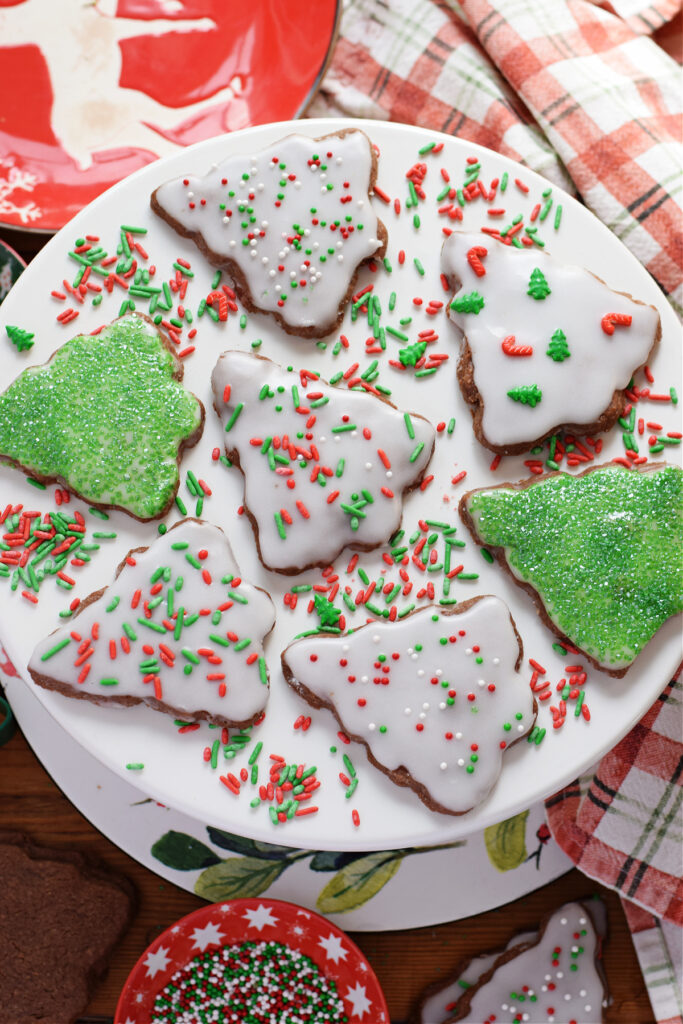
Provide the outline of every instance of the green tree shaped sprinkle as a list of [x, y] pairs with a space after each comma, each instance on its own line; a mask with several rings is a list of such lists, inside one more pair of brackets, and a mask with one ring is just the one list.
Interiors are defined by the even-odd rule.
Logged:
[[18, 351], [22, 351], [29, 350], [33, 344], [34, 334], [26, 330], [16, 326], [7, 325], [5, 329], [10, 340], [16, 347]]
[[456, 297], [451, 304], [451, 308], [458, 312], [478, 314], [484, 306], [484, 299], [482, 295], [475, 290], [464, 295]]
[[535, 384], [530, 385], [521, 385], [512, 389], [507, 392], [508, 396], [515, 401], [533, 408], [542, 400], [542, 394], [541, 389]]
[[319, 618], [320, 628], [331, 627], [337, 627], [339, 619], [342, 613], [322, 594], [315, 594], [314, 599], [315, 610]]
[[543, 300], [552, 292], [542, 272], [538, 267], [532, 271], [529, 283], [527, 293], [536, 300]]
[[545, 354], [557, 362], [561, 362], [569, 358], [571, 354], [566, 340], [566, 336], [562, 330], [558, 328], [553, 334], [547, 350]]
[[402, 365], [406, 366], [410, 365], [414, 365], [422, 358], [428, 343], [424, 342], [417, 342], [404, 348], [399, 350], [399, 359]]

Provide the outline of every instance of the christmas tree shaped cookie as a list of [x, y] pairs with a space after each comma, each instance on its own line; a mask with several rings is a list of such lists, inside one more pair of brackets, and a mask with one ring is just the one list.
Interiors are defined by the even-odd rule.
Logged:
[[93, 505], [120, 509], [143, 521], [161, 516], [169, 509], [179, 485], [179, 460], [183, 448], [197, 443], [203, 429], [204, 413], [202, 403], [182, 386], [183, 368], [165, 337], [148, 318], [135, 314], [122, 317], [93, 335], [78, 335], [57, 350], [46, 364], [26, 368], [0, 397], [0, 461], [9, 462], [44, 483], [58, 482]]
[[296, 640], [281, 655], [286, 680], [311, 706], [329, 708], [347, 735], [365, 745], [369, 760], [399, 786], [410, 787], [431, 810], [450, 815], [464, 814], [485, 799], [499, 776], [505, 751], [532, 730], [535, 718], [534, 697], [517, 671], [522, 657], [521, 642], [506, 605], [494, 596], [478, 597], [448, 610], [431, 605], [395, 623], [371, 623], [346, 636], [316, 636]]
[[601, 280], [580, 267], [564, 265], [536, 247], [521, 250], [488, 237], [482, 246], [483, 235], [453, 232], [442, 249], [442, 271], [458, 290], [449, 306], [449, 316], [463, 338], [457, 375], [463, 395], [472, 408], [475, 434], [485, 447], [503, 454], [521, 453], [562, 428], [584, 433], [609, 429], [622, 413], [626, 403], [624, 392], [636, 370], [646, 364], [662, 330], [657, 309], [611, 289]]
[[483, 976], [464, 992], [456, 1003], [455, 1012], [443, 1023], [504, 1021], [519, 1024], [526, 1021], [547, 1024], [566, 1022], [573, 1024], [601, 1024], [606, 994], [600, 962], [602, 954], [602, 939], [593, 922], [590, 912], [583, 903], [573, 902], [562, 905], [544, 922], [535, 941], [526, 939], [502, 952]]
[[346, 129], [318, 139], [293, 134], [254, 154], [230, 156], [200, 177], [189, 174], [161, 185], [152, 195], [151, 208], [181, 235], [192, 238], [211, 263], [228, 271], [243, 304], [249, 309], [273, 314], [288, 333], [317, 338], [330, 333], [341, 320], [361, 263], [383, 254], [386, 246], [386, 229], [374, 214], [370, 198], [377, 172], [377, 157], [368, 137], [357, 129]]
[[226, 537], [219, 528], [196, 520], [183, 520], [147, 548], [132, 550], [120, 565], [113, 584], [87, 597], [68, 626], [60, 628], [38, 644], [27, 667], [35, 683], [68, 696], [103, 704], [112, 703], [128, 706], [141, 703], [189, 720], [206, 720], [219, 725], [244, 727], [253, 723], [267, 705], [269, 682], [262, 642], [274, 625], [274, 608], [266, 592], [242, 580]]
[[558, 472], [513, 485], [509, 484], [470, 491], [461, 498], [460, 513], [477, 542], [490, 548], [518, 584], [533, 595], [548, 626], [610, 675], [622, 676], [666, 620], [683, 609], [683, 472], [677, 467], [660, 463], [629, 470], [613, 464], [593, 468], [576, 477]]
[[260, 559], [267, 568], [291, 575], [313, 565], [327, 566], [346, 546], [367, 551], [388, 539], [400, 524], [404, 493], [420, 483], [434, 448], [435, 430], [425, 418], [397, 410], [393, 405], [363, 391], [335, 388], [307, 371], [285, 370], [266, 358], [231, 350], [220, 356], [212, 375], [215, 408], [223, 424], [227, 456], [241, 468], [245, 478], [244, 504], [254, 529]]
[[[423, 992], [418, 1004], [409, 1024], [445, 1024], [454, 1014], [459, 1000], [463, 997], [465, 990], [475, 985], [483, 975], [491, 969], [504, 950], [499, 949], [493, 952], [476, 956], [458, 968], [454, 977], [448, 980], [436, 982]], [[525, 932], [514, 936], [506, 948], [537, 940], [538, 932]]]
[[[518, 933], [512, 937], [505, 948], [478, 955], [460, 966], [449, 979], [437, 981], [424, 991], [410, 1020], [410, 1024], [448, 1024], [453, 1018], [458, 1009], [463, 1007], [467, 991], [484, 980], [485, 976], [491, 977], [492, 970], [503, 955], [513, 949], [513, 955], [519, 954], [521, 948], [537, 947], [541, 933], [537, 930]], [[588, 927], [583, 923], [580, 928], [593, 928], [598, 935], [598, 958], [607, 928], [607, 914], [605, 904], [593, 897], [582, 909], [581, 917], [587, 917]], [[573, 912], [574, 904], [568, 904], [558, 909], [561, 917]], [[536, 1019], [528, 1013], [531, 1005], [538, 1010], [538, 999], [529, 1002], [522, 1012], [527, 1013], [529, 1020]], [[600, 1020], [600, 1008], [595, 1013], [595, 1021]], [[555, 991], [551, 987], [546, 991]], [[549, 979], [544, 979], [547, 986]]]

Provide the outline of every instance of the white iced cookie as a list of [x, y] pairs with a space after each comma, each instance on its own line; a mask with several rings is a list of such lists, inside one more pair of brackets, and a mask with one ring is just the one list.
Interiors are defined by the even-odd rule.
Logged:
[[184, 520], [146, 548], [130, 551], [110, 586], [89, 596], [69, 624], [55, 631], [38, 644], [27, 666], [35, 683], [68, 696], [105, 704], [132, 705], [142, 703], [189, 720], [206, 720], [219, 725], [244, 726], [253, 723], [267, 705], [269, 682], [262, 641], [274, 626], [274, 608], [268, 593], [242, 580], [225, 534], [217, 527], [195, 520]]
[[227, 457], [238, 464], [245, 477], [244, 504], [253, 526], [261, 562], [270, 569], [291, 575], [313, 565], [327, 566], [346, 546], [367, 551], [386, 541], [400, 525], [404, 492], [418, 485], [434, 451], [435, 430], [425, 418], [397, 410], [392, 404], [367, 393], [333, 387], [307, 371], [286, 370], [266, 358], [236, 351], [222, 353], [212, 373], [214, 406], [223, 424]]
[[281, 654], [285, 680], [311, 705], [331, 709], [342, 728], [353, 739], [366, 745], [369, 760], [399, 785], [410, 787], [431, 810], [458, 816], [485, 800], [500, 774], [504, 751], [528, 734], [535, 722], [535, 702], [528, 686], [517, 671], [522, 655], [522, 645], [506, 605], [494, 596], [482, 596], [447, 610], [433, 605], [394, 623], [371, 623], [346, 636], [334, 637], [320, 635], [296, 640]]
[[189, 174], [159, 186], [152, 195], [151, 207], [181, 235], [191, 237], [211, 263], [228, 271], [246, 308], [274, 314], [286, 331], [302, 336], [321, 337], [331, 332], [341, 320], [361, 263], [384, 253], [387, 232], [373, 212], [370, 196], [376, 178], [377, 158], [368, 137], [357, 129], [346, 129], [319, 139], [293, 134], [255, 154], [230, 156], [199, 177]]
[[[476, 956], [459, 970], [456, 977], [443, 983], [437, 983], [426, 992], [420, 1002], [415, 1018], [415, 1024], [444, 1024], [455, 1012], [457, 1001], [462, 998], [464, 991], [477, 983], [481, 977], [491, 969], [503, 951], [499, 950], [494, 952]], [[508, 944], [507, 948], [538, 939], [538, 932], [525, 932], [514, 936]]]
[[601, 953], [601, 940], [585, 907], [580, 903], [573, 902], [564, 905], [552, 914], [540, 932], [536, 943], [517, 953], [513, 950], [503, 953], [496, 962], [492, 974], [488, 974], [462, 996], [447, 1024], [461, 1021], [470, 1024], [495, 1021], [528, 1022], [543, 1024], [598, 1024], [603, 1020], [604, 984], [596, 965]]
[[482, 444], [494, 451], [511, 454], [522, 452], [563, 427], [582, 433], [609, 429], [622, 413], [627, 401], [623, 393], [635, 371], [646, 363], [662, 329], [657, 310], [611, 288], [585, 269], [563, 264], [537, 248], [518, 249], [480, 234], [453, 232], [442, 248], [442, 271], [458, 288], [447, 313], [462, 335], [463, 347], [457, 374], [466, 401], [472, 405], [475, 433]]

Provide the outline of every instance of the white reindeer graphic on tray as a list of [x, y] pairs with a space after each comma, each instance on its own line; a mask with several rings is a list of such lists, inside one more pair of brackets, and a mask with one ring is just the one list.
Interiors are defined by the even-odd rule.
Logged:
[[80, 0], [26, 0], [18, 5], [0, 8], [0, 52], [3, 46], [38, 45], [49, 70], [53, 94], [51, 126], [62, 147], [83, 171], [91, 166], [93, 152], [123, 145], [147, 149], [160, 156], [179, 148], [153, 128], [170, 129], [181, 120], [207, 108], [207, 103], [221, 105], [234, 100], [243, 90], [243, 78], [237, 74], [210, 98], [180, 107], [165, 106], [144, 93], [120, 85], [122, 57], [118, 41], [142, 35], [163, 35], [168, 33], [209, 32], [218, 27], [209, 17], [177, 18], [184, 8], [180, 0], [160, 0], [150, 8], [165, 16], [141, 19], [116, 17], [117, 0], [96, 0], [88, 4]]

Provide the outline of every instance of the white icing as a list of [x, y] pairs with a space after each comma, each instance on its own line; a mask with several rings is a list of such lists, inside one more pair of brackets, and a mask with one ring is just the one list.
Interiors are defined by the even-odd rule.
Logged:
[[[455, 232], [443, 243], [442, 269], [448, 278], [462, 282], [455, 300], [476, 290], [485, 302], [479, 313], [458, 312], [449, 305], [449, 316], [468, 341], [472, 355], [474, 380], [483, 404], [482, 430], [490, 445], [499, 447], [530, 442], [548, 435], [563, 424], [589, 424], [596, 421], [611, 402], [614, 390], [626, 388], [634, 370], [646, 361], [656, 335], [658, 320], [657, 310], [614, 292], [583, 268], [564, 265], [537, 248], [519, 250], [478, 234]], [[543, 396], [534, 407], [512, 399], [507, 392], [515, 387], [536, 384]], [[527, 294], [531, 273], [538, 267], [550, 287], [550, 294], [540, 301]], [[546, 354], [554, 332], [562, 330], [571, 356], [558, 362]], [[602, 317], [613, 312], [632, 316], [631, 326], [616, 326], [610, 336], [601, 327]], [[479, 277], [467, 261], [468, 250], [481, 245], [488, 251], [482, 261], [486, 274]], [[501, 347], [504, 340], [513, 335], [516, 346], [532, 346], [532, 356], [507, 356]]]
[[[465, 989], [475, 984], [493, 965], [501, 953], [499, 951], [475, 957], [461, 970], [456, 978], [448, 982], [436, 992], [425, 1000], [420, 1009], [419, 1024], [443, 1024], [452, 1016], [454, 1004], [463, 994]], [[505, 948], [533, 940], [537, 938], [537, 932], [525, 932], [514, 936]]]
[[[201, 177], [190, 175], [167, 182], [157, 189], [156, 198], [161, 208], [188, 232], [200, 233], [211, 252], [236, 260], [247, 281], [252, 301], [261, 310], [279, 314], [289, 327], [311, 327], [321, 334], [332, 327], [358, 265], [379, 250], [378, 221], [368, 198], [372, 166], [372, 153], [369, 140], [362, 132], [354, 130], [342, 136], [335, 135], [319, 140], [293, 134], [252, 156], [232, 156]], [[321, 170], [312, 160], [319, 157]]]
[[[492, 978], [473, 994], [468, 1014], [461, 1019], [465, 1022], [479, 1022], [490, 1019], [493, 1014], [499, 1019], [506, 1006], [527, 1015], [528, 1020], [536, 1023], [570, 1019], [567, 1014], [578, 1024], [599, 1024], [603, 1014], [596, 1009], [602, 1005], [603, 985], [595, 963], [598, 947], [598, 938], [591, 922], [587, 921], [582, 906], [576, 903], [568, 903], [552, 915], [537, 944], [497, 968]], [[553, 968], [553, 952], [558, 946], [561, 952], [556, 956], [562, 969]], [[580, 935], [579, 940], [574, 939], [575, 933]]]
[[[418, 481], [432, 455], [435, 433], [429, 421], [417, 416], [409, 417], [414, 435], [411, 439], [403, 413], [368, 393], [334, 387], [320, 380], [309, 380], [303, 385], [299, 372], [286, 370], [271, 361], [246, 353], [227, 351], [218, 359], [212, 378], [216, 409], [226, 428], [225, 441], [227, 451], [237, 451], [245, 479], [244, 502], [258, 525], [261, 559], [267, 567], [277, 570], [302, 568], [319, 563], [331, 563], [346, 545], [376, 546], [390, 537], [400, 524], [403, 491]], [[280, 440], [285, 437], [313, 458], [292, 458]], [[395, 474], [389, 482], [379, 449]], [[269, 437], [280, 447], [261, 451]], [[370, 474], [365, 468], [365, 459], [371, 455], [374, 467]], [[292, 523], [275, 521], [285, 510]], [[358, 516], [346, 510], [353, 505], [360, 506]], [[232, 426], [227, 428], [240, 404], [242, 408]], [[320, 471], [311, 479], [316, 465]], [[228, 403], [223, 399], [229, 387]]]
[[[135, 565], [125, 565], [116, 579], [95, 602], [38, 644], [29, 662], [29, 670], [47, 676], [101, 702], [128, 696], [153, 706], [156, 699], [190, 719], [201, 710], [219, 724], [251, 722], [264, 709], [269, 695], [262, 641], [274, 626], [274, 609], [268, 594], [246, 582], [231, 583], [241, 575], [223, 531], [210, 524], [185, 520], [154, 541], [144, 552], [134, 554]], [[162, 597], [162, 601], [145, 614], [145, 603]], [[70, 643], [50, 656], [45, 656], [66, 638]], [[184, 627], [177, 631], [177, 622], [182, 608]], [[151, 582], [160, 567], [166, 570], [165, 575]], [[91, 666], [81, 684], [77, 681], [87, 665]], [[156, 666], [141, 671], [140, 664], [148, 661]], [[117, 679], [116, 685], [102, 684], [102, 680]], [[154, 649], [151, 653], [143, 651], [144, 644]], [[197, 614], [194, 624], [186, 621]], [[200, 567], [190, 564], [189, 555]], [[109, 652], [113, 643], [115, 658]]]
[[[526, 733], [534, 726], [533, 695], [515, 668], [520, 651], [507, 606], [500, 599], [487, 595], [456, 615], [432, 605], [398, 622], [362, 627], [348, 637], [349, 651], [342, 656], [342, 638], [314, 637], [295, 641], [282, 655], [293, 677], [323, 700], [334, 705], [345, 730], [367, 741], [369, 720], [377, 724], [370, 745], [374, 758], [390, 772], [404, 766], [416, 782], [427, 788], [431, 798], [452, 813], [463, 813], [481, 802], [489, 793], [501, 771], [503, 751], [518, 736], [514, 728], [519, 713]], [[407, 650], [414, 647], [426, 677], [419, 679]], [[373, 686], [360, 689], [356, 681], [362, 672], [370, 669]], [[465, 656], [465, 642], [476, 644], [481, 664]], [[476, 680], [483, 671], [492, 689], [478, 690]], [[418, 711], [425, 699], [429, 698], [430, 710], [421, 718]], [[379, 647], [372, 643], [371, 629], [380, 635]], [[464, 742], [456, 745], [456, 733], [463, 732]], [[501, 667], [493, 666], [493, 656], [500, 658]], [[444, 695], [445, 706], [434, 699]], [[444, 677], [435, 676], [440, 667]]]

